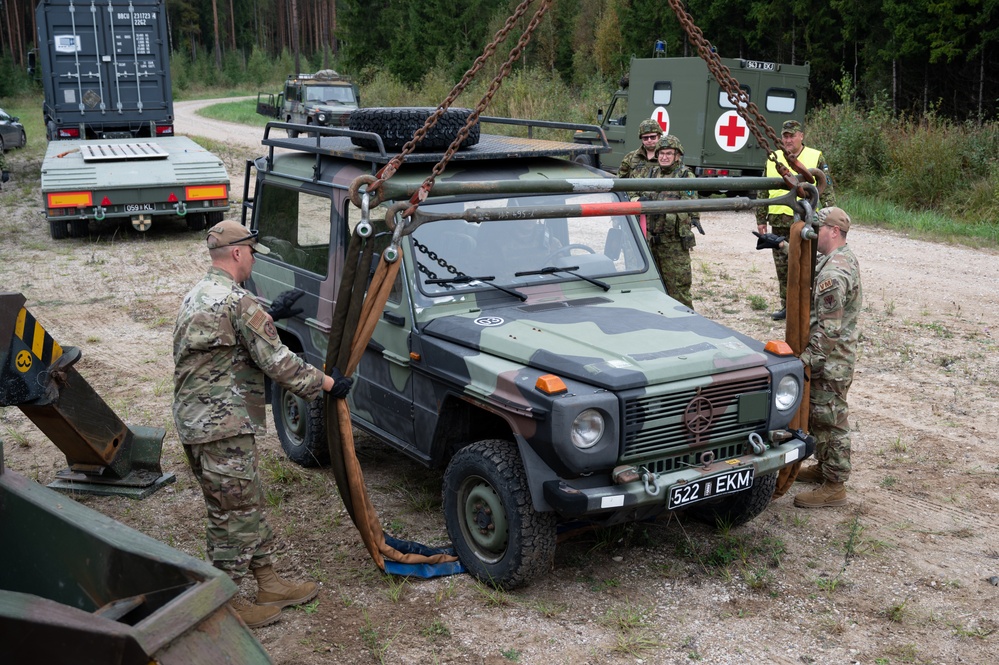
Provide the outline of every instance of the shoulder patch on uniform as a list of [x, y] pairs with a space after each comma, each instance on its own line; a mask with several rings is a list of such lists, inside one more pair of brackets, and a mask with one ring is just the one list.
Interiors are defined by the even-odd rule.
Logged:
[[249, 327], [262, 336], [270, 340], [277, 339], [278, 335], [275, 327], [268, 314], [264, 312], [262, 308], [258, 308], [253, 314], [247, 322], [248, 327]]
[[834, 284], [834, 279], [828, 278], [819, 283], [816, 288], [819, 293], [823, 292], [831, 288]]

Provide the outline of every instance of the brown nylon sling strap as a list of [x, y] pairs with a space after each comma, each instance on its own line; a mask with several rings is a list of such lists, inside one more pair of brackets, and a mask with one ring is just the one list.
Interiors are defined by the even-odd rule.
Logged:
[[[802, 239], [801, 232], [806, 223], [799, 221], [793, 224], [789, 236], [788, 271], [788, 280], [786, 310], [786, 327], [785, 340], [798, 357], [807, 346], [810, 335], [810, 314], [814, 250], [813, 241]], [[790, 424], [790, 428], [808, 431], [809, 397], [809, 382], [803, 384], [801, 404]], [[801, 465], [800, 460], [780, 471], [773, 499], [778, 498], [787, 492], [793, 484]]]
[[[326, 358], [326, 368], [337, 366], [346, 377], [353, 374], [370, 339], [398, 273], [400, 260], [379, 262], [370, 285], [366, 284], [373, 258], [374, 237], [363, 240], [356, 232], [351, 238], [343, 271]], [[431, 556], [402, 553], [386, 544], [377, 513], [370, 500], [355, 449], [349, 409], [346, 400], [335, 399], [327, 394], [325, 400], [327, 439], [334, 476], [343, 502], [369, 553], [380, 569], [384, 570], [384, 559], [409, 564], [429, 564], [456, 561], [456, 557], [442, 554]]]

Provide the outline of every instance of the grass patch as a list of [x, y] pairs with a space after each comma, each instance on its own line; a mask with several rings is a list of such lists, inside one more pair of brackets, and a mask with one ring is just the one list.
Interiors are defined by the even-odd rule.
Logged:
[[256, 113], [256, 95], [251, 99], [221, 103], [204, 107], [197, 112], [200, 115], [211, 119], [254, 126], [264, 127], [269, 120], [275, 119]]
[[884, 199], [853, 192], [844, 193], [840, 195], [837, 191], [839, 205], [850, 213], [853, 219], [880, 227], [930, 238], [949, 240], [974, 247], [999, 245], [999, 221], [985, 220], [974, 222], [961, 221], [939, 211], [910, 209]]

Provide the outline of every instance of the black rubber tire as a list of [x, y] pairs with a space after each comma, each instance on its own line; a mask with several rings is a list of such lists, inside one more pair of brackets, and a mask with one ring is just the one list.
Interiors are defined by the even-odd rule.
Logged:
[[49, 220], [50, 230], [50, 235], [52, 239], [59, 240], [67, 238], [68, 232], [68, 223], [64, 220]]
[[[352, 130], [370, 132], [380, 135], [387, 150], [397, 150], [402, 148], [424, 124], [427, 118], [437, 109], [426, 107], [403, 108], [376, 107], [358, 109], [351, 112], [347, 127]], [[472, 111], [464, 108], [449, 108], [416, 147], [417, 151], [438, 151], [447, 149], [466, 122]], [[481, 131], [477, 121], [470, 129], [467, 138], [460, 144], [460, 149], [476, 145], [479, 141]], [[371, 140], [352, 137], [352, 143], [369, 150], [378, 150], [377, 144]]]
[[592, 167], [596, 166], [594, 155], [588, 154], [578, 154], [571, 160], [575, 163], [580, 164], [586, 166]]
[[322, 396], [310, 402], [303, 399], [287, 391], [276, 383], [271, 383], [271, 403], [275, 428], [283, 450], [289, 459], [298, 465], [309, 468], [329, 465], [330, 459], [325, 430]]
[[0, 138], [0, 154], [6, 153], [6, 149], [4, 140], [3, 139], [1, 135]]
[[199, 231], [203, 230], [207, 227], [206, 220], [206, 213], [188, 213], [185, 217], [185, 219], [188, 229], [192, 231]]
[[22, 129], [21, 134], [21, 145], [18, 147], [22, 148], [26, 147], [27, 143], [26, 132]]
[[724, 525], [728, 527], [738, 526], [751, 520], [763, 512], [771, 502], [778, 478], [778, 473], [772, 473], [755, 479], [753, 485], [750, 489], [727, 496], [715, 502], [704, 504], [698, 504], [688, 509], [688, 513], [697, 520], [710, 525]]
[[204, 213], [205, 221], [205, 228], [210, 228], [223, 221], [224, 219], [224, 212], [220, 211], [213, 211]]
[[516, 446], [513, 442], [502, 440], [483, 440], [462, 448], [451, 460], [444, 475], [443, 491], [445, 518], [448, 532], [461, 561], [469, 573], [484, 583], [503, 588], [516, 588], [551, 570], [556, 546], [556, 515], [550, 512], [540, 513], [534, 510], [525, 471]]
[[83, 219], [79, 219], [77, 220], [72, 220], [69, 224], [69, 236], [73, 238], [85, 238], [89, 237], [89, 220]]

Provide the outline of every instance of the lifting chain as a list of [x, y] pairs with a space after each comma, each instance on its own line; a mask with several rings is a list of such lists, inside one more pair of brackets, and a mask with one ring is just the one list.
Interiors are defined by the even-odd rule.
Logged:
[[[453, 266], [426, 246], [418, 241], [415, 236], [412, 236], [413, 243], [417, 250], [426, 255], [430, 260], [435, 262], [441, 267], [447, 270], [448, 273], [457, 277], [462, 277], [466, 275]], [[422, 263], [418, 261], [417, 263], [419, 271], [427, 276], [428, 279], [437, 279], [438, 275], [431, 270]]]
[[760, 146], [764, 150], [785, 182], [789, 190], [795, 191], [799, 198], [808, 198], [805, 188], [776, 156], [776, 148], [781, 149], [788, 164], [809, 183], [815, 183], [815, 178], [799, 160], [789, 155], [773, 129], [769, 125], [754, 103], [749, 100], [748, 93], [739, 86], [738, 82], [732, 75], [730, 69], [721, 62], [720, 57], [703, 35], [683, 6], [682, 0], [668, 0], [686, 34], [723, 90], [727, 93], [729, 101], [734, 104], [737, 112], [744, 120]]
[[[390, 160], [373, 178], [368, 178], [363, 182], [369, 185], [367, 192], [376, 192], [381, 184], [393, 176], [401, 166], [407, 155], [411, 153], [418, 144], [474, 78], [488, 59], [494, 54], [499, 44], [503, 43], [515, 24], [525, 13], [534, 0], [523, 0], [462, 78], [454, 87], [447, 97], [427, 119], [423, 127], [416, 131], [412, 139], [404, 145], [401, 152]], [[541, 4], [486, 92], [442, 157], [418, 191], [414, 193], [401, 216], [410, 218], [419, 205], [428, 197], [437, 176], [442, 173], [462, 142], [466, 139], [471, 128], [488, 105], [526, 46], [553, 0], [541, 0]], [[386, 223], [392, 225], [391, 218], [386, 214]], [[359, 188], [352, 186], [351, 197]], [[398, 203], [390, 212], [399, 211]], [[359, 179], [355, 184], [363, 184]]]

